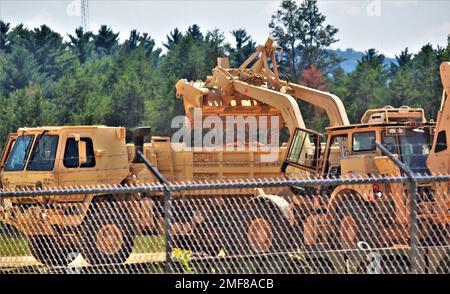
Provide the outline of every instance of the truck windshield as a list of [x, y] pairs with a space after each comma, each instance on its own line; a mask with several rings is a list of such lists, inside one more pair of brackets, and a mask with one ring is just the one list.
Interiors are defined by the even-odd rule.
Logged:
[[50, 171], [53, 169], [56, 153], [58, 141], [58, 136], [54, 135], [43, 135], [37, 137], [35, 145], [32, 153], [30, 159], [30, 161], [27, 167], [27, 170], [34, 171]]
[[27, 136], [19, 136], [16, 141], [9, 155], [6, 163], [3, 171], [18, 171], [23, 170], [29, 151], [31, 147], [34, 136], [29, 135]]
[[413, 172], [421, 174], [428, 174], [429, 172], [426, 163], [427, 158], [430, 151], [428, 141], [424, 132], [422, 133], [417, 133], [413, 136], [405, 136], [399, 137], [400, 141], [401, 155], [403, 163], [407, 165]]
[[401, 161], [415, 173], [422, 174], [428, 174], [429, 172], [426, 163], [430, 150], [431, 143], [430, 128], [425, 128], [421, 130], [415, 130], [407, 129], [406, 134], [400, 135], [391, 135], [383, 134], [383, 145], [391, 152], [395, 154], [400, 154]]

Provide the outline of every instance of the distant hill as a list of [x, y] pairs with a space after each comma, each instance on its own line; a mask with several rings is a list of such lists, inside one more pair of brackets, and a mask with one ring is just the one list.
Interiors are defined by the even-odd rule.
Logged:
[[[338, 57], [344, 60], [340, 65], [346, 73], [353, 71], [356, 67], [357, 66], [357, 62], [361, 59], [364, 54], [364, 52], [356, 51], [350, 48], [345, 50], [338, 49], [334, 50], [337, 56]], [[396, 62], [395, 58], [391, 58], [387, 57], [386, 56], [385, 63], [386, 66], [390, 66], [390, 63], [396, 63]]]

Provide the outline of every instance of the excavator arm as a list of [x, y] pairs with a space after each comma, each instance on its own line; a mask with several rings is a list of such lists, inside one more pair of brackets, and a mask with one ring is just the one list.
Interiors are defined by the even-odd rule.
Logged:
[[247, 96], [254, 99], [271, 106], [281, 111], [282, 116], [287, 128], [288, 128], [290, 133], [293, 134], [297, 128], [305, 128], [304, 122], [298, 106], [295, 100], [289, 95], [282, 93], [273, 90], [252, 85], [238, 80], [233, 80], [233, 86], [234, 90], [239, 93]]
[[[269, 37], [264, 46], [260, 46], [257, 51], [244, 62], [239, 68], [239, 78], [246, 77], [248, 74], [264, 76], [268, 84], [273, 88], [279, 91], [284, 91], [296, 99], [313, 105], [318, 108], [325, 110], [331, 126], [341, 126], [350, 124], [347, 115], [345, 108], [340, 98], [335, 95], [329, 93], [293, 83], [291, 83], [279, 79], [278, 65], [276, 58], [276, 51], [279, 47], [274, 44], [274, 39]], [[250, 69], [247, 73], [245, 68], [259, 56], [259, 58]], [[271, 67], [270, 69], [268, 59], [271, 58]]]
[[[331, 126], [349, 125], [349, 121], [342, 101], [335, 95], [300, 85], [280, 80], [277, 61], [277, 49], [281, 49], [275, 43], [273, 38], [269, 37], [265, 44], [261, 46], [238, 68], [225, 68], [219, 65], [228, 63], [219, 63], [205, 82], [188, 82], [181, 79], [176, 86], [178, 98], [183, 95], [186, 114], [190, 118], [189, 110], [195, 107], [204, 108], [203, 98], [220, 92], [221, 99], [218, 103], [219, 107], [226, 107], [229, 100], [234, 98], [236, 93], [246, 96], [280, 111], [285, 124], [289, 128], [291, 138], [297, 127], [306, 128], [296, 100], [304, 101], [324, 110], [328, 117]], [[254, 115], [250, 110], [249, 114]]]
[[435, 131], [433, 145], [427, 160], [427, 165], [430, 171], [435, 174], [450, 174], [450, 151], [449, 147], [450, 139], [450, 70], [450, 62], [445, 62], [441, 64], [440, 69], [441, 80], [443, 85], [443, 93], [440, 110], [439, 109]]
[[304, 86], [283, 81], [280, 84], [288, 89], [287, 92], [295, 98], [313, 105], [318, 108], [325, 110], [330, 123], [330, 127], [350, 125], [345, 108], [340, 98], [330, 93], [314, 89]]

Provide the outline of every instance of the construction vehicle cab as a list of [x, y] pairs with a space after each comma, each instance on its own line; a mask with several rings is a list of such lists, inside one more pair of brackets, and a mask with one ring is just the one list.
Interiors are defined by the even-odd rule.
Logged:
[[[19, 129], [17, 133], [9, 136], [2, 158], [2, 166], [1, 181], [4, 189], [29, 189], [73, 185], [91, 185], [100, 183], [107, 184], [119, 184], [129, 173], [128, 157], [125, 140], [125, 128], [118, 128], [99, 126], [69, 126], [67, 127], [51, 127], [25, 128]], [[13, 201], [25, 201], [15, 199]]]
[[[312, 172], [315, 176], [326, 177], [353, 176], [374, 176], [383, 174], [385, 171], [380, 170], [376, 163], [377, 157], [381, 156], [381, 152], [377, 148], [375, 142], [383, 144], [391, 153], [396, 154], [402, 162], [417, 174], [429, 174], [430, 172], [426, 164], [427, 159], [432, 145], [434, 133], [434, 123], [427, 122], [422, 108], [412, 109], [408, 107], [394, 108], [389, 106], [381, 109], [370, 109], [364, 114], [361, 124], [327, 128], [325, 135], [310, 130], [298, 128], [295, 133], [284, 164], [283, 169], [285, 170], [290, 166]], [[308, 141], [313, 142], [314, 147], [310, 148], [304, 143]]]
[[[292, 139], [282, 170], [288, 176], [295, 173], [292, 169], [309, 173], [310, 177], [327, 178], [374, 178], [382, 176], [400, 176], [401, 172], [398, 166], [378, 148], [376, 142], [383, 145], [414, 173], [424, 175], [431, 173], [427, 161], [433, 144], [435, 123], [426, 121], [423, 109], [405, 107], [395, 108], [389, 106], [379, 109], [370, 109], [364, 115], [360, 124], [326, 128], [325, 136], [309, 129], [297, 128]], [[397, 244], [407, 244], [409, 221], [407, 217], [409, 210], [408, 199], [405, 194], [407, 187], [402, 183], [375, 182], [370, 184], [362, 184], [323, 186], [307, 190], [295, 186], [290, 188], [291, 196], [290, 201], [295, 218], [295, 226], [303, 229], [304, 239], [299, 242], [306, 247], [326, 246], [324, 248], [347, 249], [357, 249], [359, 241], [364, 241], [372, 248]], [[430, 211], [442, 211], [446, 203], [446, 191], [435, 192], [438, 188], [425, 184], [419, 186], [418, 200], [419, 216], [428, 220], [421, 223], [421, 242], [431, 242], [435, 244], [445, 241], [436, 239], [435, 229], [445, 225], [445, 215], [433, 217], [429, 215]], [[271, 243], [269, 239], [260, 244]], [[285, 194], [278, 197], [286, 199]]]

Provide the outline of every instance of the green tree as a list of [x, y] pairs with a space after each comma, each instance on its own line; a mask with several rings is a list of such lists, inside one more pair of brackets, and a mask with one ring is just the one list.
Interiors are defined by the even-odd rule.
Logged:
[[94, 35], [94, 42], [97, 52], [104, 55], [108, 55], [113, 54], [118, 45], [118, 39], [119, 33], [114, 33], [111, 28], [105, 25], [102, 25], [96, 35]]
[[8, 99], [2, 96], [0, 96], [0, 102], [2, 106], [0, 109], [0, 115], [2, 119], [0, 121], [0, 150], [2, 150], [7, 137], [9, 133], [14, 132], [17, 127], [15, 123], [15, 119], [13, 106], [10, 99]]
[[225, 56], [225, 44], [224, 42], [225, 38], [224, 34], [217, 29], [211, 30], [213, 31], [208, 31], [205, 38], [204, 44], [205, 56], [205, 70], [210, 70], [214, 68], [217, 64], [217, 58]]
[[203, 42], [204, 38], [203, 33], [202, 33], [200, 28], [199, 25], [195, 24], [190, 26], [189, 25], [187, 32], [186, 31], [186, 36], [187, 38], [191, 38], [194, 42], [199, 43]]
[[350, 121], [357, 124], [366, 110], [371, 107], [384, 107], [388, 102], [388, 91], [387, 84], [388, 72], [384, 65], [384, 56], [380, 54], [374, 49], [369, 49], [358, 63], [356, 69], [348, 75], [338, 79], [335, 86], [331, 88], [332, 92], [337, 94], [343, 101], [347, 111]]
[[10, 51], [10, 39], [8, 34], [10, 29], [10, 23], [7, 23], [1, 20], [0, 21], [0, 50], [5, 53], [9, 53]]
[[280, 46], [282, 46], [287, 54], [286, 63], [289, 64], [291, 79], [295, 81], [298, 77], [297, 64], [297, 49], [299, 40], [298, 39], [299, 17], [298, 12], [299, 8], [294, 0], [283, 0], [281, 3], [279, 8], [272, 17], [269, 26], [271, 33], [275, 38]]
[[80, 63], [84, 63], [86, 61], [90, 54], [93, 48], [93, 44], [92, 41], [93, 37], [93, 33], [91, 32], [84, 32], [83, 28], [82, 27], [78, 27], [75, 31], [75, 35], [72, 35], [68, 34], [70, 41], [68, 45], [73, 51], [76, 56], [77, 56]]
[[333, 66], [336, 64], [336, 60], [328, 49], [330, 46], [338, 41], [336, 37], [338, 30], [337, 28], [329, 24], [325, 24], [326, 16], [319, 12], [317, 0], [304, 0], [298, 8], [299, 18], [296, 34], [299, 41], [298, 47], [301, 58], [300, 59], [300, 70], [309, 69], [312, 65], [316, 65], [320, 69], [327, 70], [329, 66]]
[[50, 101], [43, 96], [43, 92], [37, 84], [31, 84], [25, 88], [14, 91], [10, 96], [9, 99], [12, 104], [12, 111], [14, 114], [14, 124], [16, 128], [21, 127], [31, 127], [43, 125], [54, 125], [56, 122], [55, 116], [56, 108]]
[[181, 31], [180, 32], [178, 28], [176, 28], [172, 31], [167, 35], [166, 34], [167, 42], [162, 45], [169, 50], [171, 50], [176, 44], [180, 43], [179, 42], [183, 37], [183, 35]]
[[70, 62], [73, 60], [71, 55], [65, 50], [66, 45], [63, 41], [62, 35], [52, 30], [47, 25], [42, 25], [42, 26], [33, 30], [34, 35], [30, 50], [34, 55], [36, 61], [39, 68], [39, 72], [45, 76], [48, 80], [54, 81], [70, 68]]
[[228, 47], [230, 62], [232, 67], [237, 67], [241, 65], [256, 49], [256, 43], [252, 41], [251, 36], [247, 33], [245, 29], [238, 29], [231, 32], [235, 40], [235, 47]]
[[12, 44], [12, 53], [6, 55], [6, 60], [5, 64], [3, 78], [1, 81], [1, 86], [4, 94], [6, 95], [18, 89], [22, 89], [29, 85], [30, 82], [37, 82], [39, 79], [38, 66], [33, 54], [23, 47], [18, 45]]
[[333, 43], [337, 42], [336, 36], [338, 29], [331, 25], [325, 24], [326, 18], [319, 10], [316, 0], [304, 0], [298, 6], [294, 0], [284, 0], [277, 11], [272, 17], [269, 27], [272, 33], [280, 45], [287, 49], [287, 61], [290, 65], [290, 74], [294, 80], [298, 79], [300, 73], [314, 65], [326, 73], [330, 72], [332, 67], [336, 67], [339, 61], [333, 53], [328, 49]]
[[141, 34], [135, 30], [132, 30], [128, 39], [124, 42], [123, 47], [126, 52], [131, 53], [135, 50], [140, 49], [144, 51], [145, 55], [149, 60], [151, 65], [156, 66], [159, 62], [160, 55], [162, 50], [156, 47], [155, 40], [150, 37], [147, 33]]
[[420, 98], [417, 100], [408, 99], [407, 104], [414, 106], [422, 106], [426, 111], [428, 117], [437, 118], [437, 111], [439, 107], [442, 93], [442, 87], [440, 79], [439, 70], [440, 61], [438, 59], [438, 54], [437, 50], [434, 50], [431, 44], [428, 44], [423, 46], [419, 52], [415, 55], [412, 66], [412, 70], [414, 75], [414, 83], [410, 86], [415, 88], [420, 94]]
[[154, 71], [147, 61], [146, 63], [147, 58], [143, 51], [139, 51], [132, 55], [121, 53], [116, 61], [113, 65], [109, 79], [111, 83], [111, 104], [106, 119], [107, 124], [112, 125], [122, 125], [128, 127], [134, 127], [140, 124], [144, 117], [145, 107], [144, 102], [147, 97], [152, 97], [154, 84], [152, 82]]
[[112, 57], [106, 57], [99, 60], [89, 60], [83, 64], [77, 64], [72, 73], [67, 73], [54, 85], [52, 100], [54, 104], [58, 105], [57, 122], [60, 125], [75, 124], [106, 124], [105, 117], [109, 111], [111, 102], [109, 81], [108, 80], [111, 74], [112, 61]]
[[403, 66], [396, 71], [395, 75], [389, 85], [389, 91], [388, 104], [395, 107], [401, 107], [399, 106], [407, 105], [412, 107], [416, 106], [420, 107], [420, 104], [423, 102], [421, 98], [422, 94], [414, 85], [415, 81], [416, 82], [413, 70], [409, 67]]

